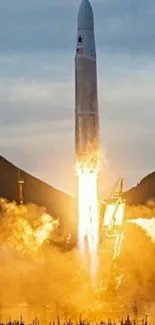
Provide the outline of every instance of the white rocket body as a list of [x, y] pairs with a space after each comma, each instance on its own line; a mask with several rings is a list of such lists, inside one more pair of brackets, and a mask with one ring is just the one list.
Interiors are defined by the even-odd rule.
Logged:
[[83, 167], [88, 167], [88, 161], [91, 168], [96, 168], [98, 164], [99, 146], [99, 118], [98, 113], [97, 78], [96, 53], [94, 31], [94, 24], [93, 11], [91, 6], [89, 0], [82, 0], [78, 15], [78, 24], [77, 43], [75, 60], [76, 90], [76, 113], [75, 120], [76, 118], [75, 127], [76, 151], [76, 158], [78, 163]]

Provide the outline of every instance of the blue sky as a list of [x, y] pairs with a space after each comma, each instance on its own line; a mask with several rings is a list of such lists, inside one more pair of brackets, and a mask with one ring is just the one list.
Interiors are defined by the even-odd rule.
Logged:
[[[0, 0], [0, 111], [1, 115], [0, 130], [0, 151], [3, 156], [22, 168], [56, 187], [69, 192], [74, 192], [75, 184], [74, 129], [74, 58], [76, 42], [76, 27], [77, 13], [80, 0]], [[105, 158], [105, 164], [102, 168], [102, 185], [104, 189], [110, 188], [118, 177], [124, 176], [126, 189], [134, 185], [144, 176], [155, 169], [155, 72], [155, 0], [92, 0], [95, 18], [95, 28], [98, 62], [98, 80], [100, 120], [102, 154]]]

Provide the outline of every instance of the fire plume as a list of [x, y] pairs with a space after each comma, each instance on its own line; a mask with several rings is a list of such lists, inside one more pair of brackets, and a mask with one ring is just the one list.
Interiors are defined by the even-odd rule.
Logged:
[[99, 219], [98, 210], [97, 184], [97, 169], [92, 170], [86, 167], [82, 169], [78, 169], [78, 212], [79, 216], [78, 237], [78, 241], [80, 250], [83, 255], [86, 250], [86, 245], [87, 245], [91, 260], [91, 269], [92, 275], [95, 271], [97, 262], [98, 234], [98, 223]]

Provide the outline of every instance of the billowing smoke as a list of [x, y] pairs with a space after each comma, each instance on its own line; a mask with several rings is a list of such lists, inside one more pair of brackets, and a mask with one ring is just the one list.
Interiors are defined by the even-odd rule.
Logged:
[[58, 225], [58, 220], [54, 220], [50, 215], [46, 214], [44, 209], [35, 206], [31, 204], [26, 206], [22, 205], [18, 206], [14, 203], [10, 203], [5, 200], [1, 199], [0, 204], [1, 209], [0, 228], [1, 229], [0, 234], [0, 243], [4, 243], [6, 242], [15, 249], [15, 251], [21, 254], [25, 254], [26, 253], [31, 254], [37, 252], [42, 245], [49, 239], [53, 231]]
[[146, 218], [150, 218], [155, 217], [155, 201], [151, 200], [150, 199], [147, 203], [146, 201], [146, 205], [135, 205], [131, 206], [127, 205], [126, 208], [126, 217], [128, 220], [131, 219]]
[[0, 226], [0, 302], [1, 314], [7, 309], [7, 317], [12, 316], [9, 313], [10, 308], [16, 307], [22, 304], [31, 308], [37, 308], [36, 315], [38, 312], [39, 308], [43, 308], [48, 306], [51, 313], [51, 319], [58, 314], [65, 313], [74, 316], [94, 308], [96, 304], [92, 290], [89, 275], [89, 271], [85, 265], [81, 263], [81, 258], [77, 249], [72, 249], [72, 251], [64, 252], [58, 247], [51, 246], [51, 239], [58, 226], [58, 221], [47, 214], [44, 208], [40, 208], [34, 205], [18, 206], [14, 203], [9, 203], [1, 199]]
[[[99, 316], [100, 306], [104, 311], [102, 304], [98, 302], [96, 293], [92, 290], [89, 270], [87, 262], [83, 263], [80, 255], [76, 247], [70, 251], [62, 251], [59, 246], [54, 246], [51, 244], [57, 230], [59, 222], [47, 214], [44, 208], [40, 208], [34, 205], [18, 206], [14, 203], [9, 203], [1, 199], [0, 224], [0, 307], [2, 320], [8, 320], [13, 313], [12, 308], [15, 307], [15, 317], [25, 312], [24, 316], [28, 323], [37, 313], [42, 321], [54, 319], [58, 314], [62, 317], [69, 317], [77, 318], [77, 316], [87, 314], [89, 319], [94, 310], [95, 315]], [[135, 208], [130, 207], [130, 216], [128, 208], [128, 218], [133, 222], [127, 223], [120, 256], [117, 259], [112, 271], [111, 284], [111, 291], [109, 292], [108, 305], [110, 300], [115, 300], [116, 307], [120, 307], [125, 309], [124, 305], [128, 305], [132, 306], [135, 300], [138, 301], [150, 302], [155, 301], [155, 268], [154, 264], [155, 246], [148, 232], [154, 224], [154, 219], [140, 219], [133, 221], [135, 214]], [[137, 217], [143, 216], [142, 212], [146, 208], [140, 207], [136, 212]], [[100, 271], [105, 270], [106, 261], [101, 258]], [[149, 218], [151, 215], [151, 208], [149, 208]]]
[[127, 207], [127, 211], [126, 216], [128, 220], [126, 226], [121, 252], [121, 253], [114, 266], [110, 284], [111, 286], [111, 291], [119, 305], [133, 307], [136, 300], [139, 308], [144, 307], [145, 303], [150, 303], [155, 302], [155, 267], [154, 263], [155, 249], [155, 219], [153, 215], [155, 216], [155, 211], [153, 201], [151, 205], [143, 206], [139, 206]]
[[154, 244], [155, 242], [155, 218], [148, 219], [144, 218], [137, 218], [139, 219], [134, 219], [129, 221], [130, 223], [135, 224], [144, 230], [146, 233], [151, 239]]
[[126, 231], [123, 245], [121, 254], [118, 260], [116, 269], [119, 274], [123, 274], [122, 281], [118, 289], [119, 295], [127, 302], [132, 304], [135, 300], [140, 301], [147, 302], [151, 302], [155, 301], [155, 296], [154, 292], [155, 286], [154, 282], [155, 280], [155, 267], [153, 261], [154, 256], [155, 252], [155, 246], [147, 235], [142, 229], [137, 226], [133, 224], [128, 224]]

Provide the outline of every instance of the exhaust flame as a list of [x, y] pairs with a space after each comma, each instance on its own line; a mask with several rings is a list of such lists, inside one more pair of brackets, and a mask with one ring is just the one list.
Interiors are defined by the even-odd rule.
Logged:
[[98, 222], [99, 218], [98, 211], [97, 183], [97, 169], [91, 170], [85, 167], [84, 169], [78, 169], [78, 212], [79, 216], [78, 237], [78, 241], [80, 250], [83, 255], [86, 250], [86, 242], [87, 240], [88, 248], [91, 260], [91, 268], [92, 276], [94, 276], [97, 265], [97, 259], [98, 237]]
[[142, 228], [152, 240], [153, 244], [155, 241], [155, 218], [147, 219], [141, 218], [137, 218], [139, 219], [133, 219], [128, 221], [129, 223], [133, 223]]

